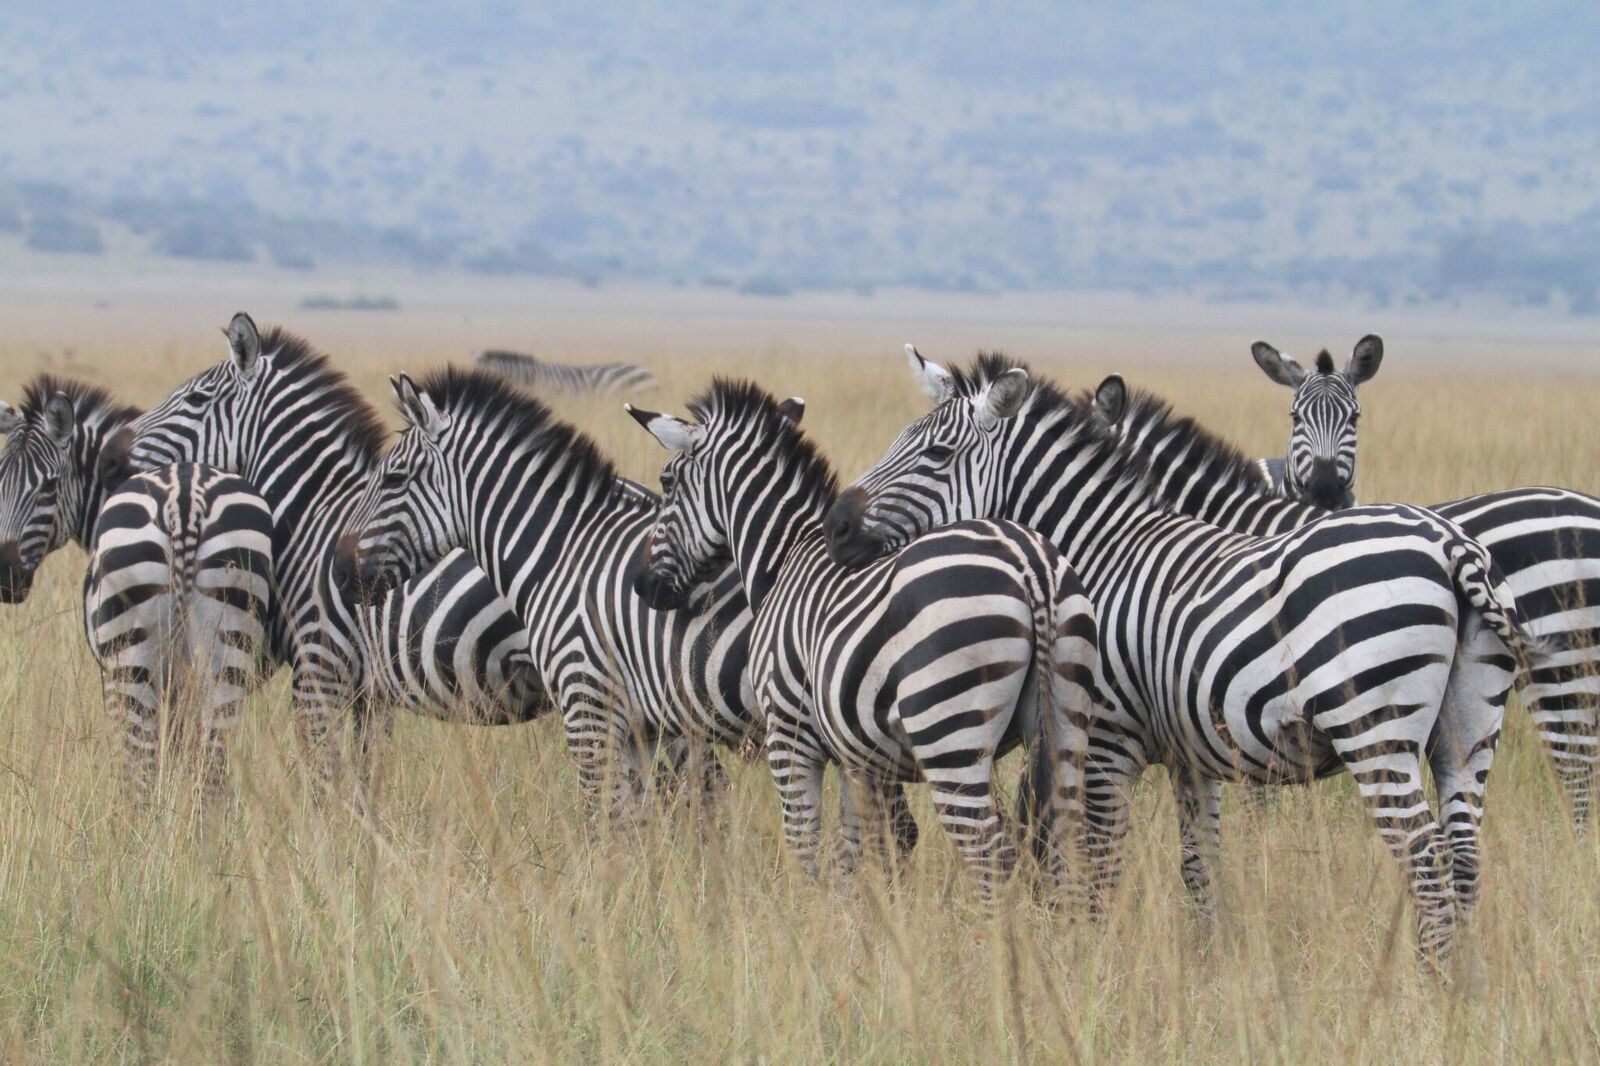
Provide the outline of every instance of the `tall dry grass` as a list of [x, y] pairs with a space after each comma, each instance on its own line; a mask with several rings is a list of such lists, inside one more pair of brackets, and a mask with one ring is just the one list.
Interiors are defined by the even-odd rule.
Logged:
[[[1600, 847], [1574, 835], [1524, 719], [1514, 711], [1490, 789], [1483, 905], [1452, 992], [1416, 971], [1403, 886], [1345, 781], [1285, 793], [1265, 811], [1226, 808], [1221, 933], [1210, 942], [1189, 916], [1179, 879], [1174, 810], [1157, 770], [1141, 786], [1124, 889], [1105, 927], [1088, 927], [1021, 899], [987, 922], [920, 796], [924, 843], [896, 883], [809, 884], [783, 859], [776, 805], [764, 765], [734, 765], [732, 793], [708, 818], [677, 806], [637, 833], [614, 835], [585, 825], [556, 722], [482, 730], [402, 717], [380, 752], [371, 808], [313, 802], [298, 770], [283, 677], [258, 694], [232, 752], [232, 800], [222, 816], [199, 828], [167, 803], [130, 809], [115, 779], [116, 753], [76, 614], [83, 556], [71, 548], [50, 561], [29, 604], [0, 612], [0, 1057], [8, 1061], [541, 1061], [545, 1060], [942, 1061], [1024, 1057], [1042, 1061], [1593, 1060], [1600, 1052]], [[1365, 391], [1363, 497], [1429, 500], [1514, 483], [1549, 481], [1595, 491], [1600, 387], [1588, 382], [1432, 379], [1395, 368]], [[816, 359], [662, 366], [663, 390], [643, 402], [675, 410], [715, 369], [755, 375], [780, 395], [805, 394], [808, 426], [850, 476], [876, 456], [921, 405], [894, 351], [873, 362]], [[1258, 452], [1282, 447], [1287, 399], [1247, 367], [1134, 375]], [[222, 353], [216, 349], [161, 353], [128, 376], [129, 352], [82, 353], [79, 365], [143, 402]], [[611, 401], [565, 405], [631, 475], [652, 480], [663, 456]], [[362, 351], [348, 365], [387, 407], [382, 373], [427, 362]], [[1052, 366], [1062, 379], [1090, 384], [1112, 366]], [[29, 361], [11, 357], [2, 395], [12, 398]]]

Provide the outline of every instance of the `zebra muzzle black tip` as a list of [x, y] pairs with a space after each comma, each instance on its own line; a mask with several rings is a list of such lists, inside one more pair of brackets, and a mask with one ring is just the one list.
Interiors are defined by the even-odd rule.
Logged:
[[18, 545], [13, 540], [0, 545], [0, 603], [15, 604], [25, 602], [30, 592], [34, 573], [23, 565]]
[[883, 545], [880, 539], [868, 532], [865, 521], [865, 514], [868, 498], [864, 489], [857, 487], [844, 491], [830, 508], [823, 521], [829, 555], [836, 564], [849, 567], [864, 564], [883, 554]]

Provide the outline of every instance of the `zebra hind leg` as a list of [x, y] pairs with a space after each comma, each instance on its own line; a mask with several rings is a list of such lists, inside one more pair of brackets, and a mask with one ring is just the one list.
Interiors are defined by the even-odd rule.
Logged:
[[910, 811], [902, 782], [877, 778], [855, 772], [842, 774], [839, 867], [841, 875], [848, 877], [856, 872], [864, 856], [892, 876], [896, 871], [897, 861], [906, 858], [916, 846], [919, 831]]
[[1583, 833], [1589, 821], [1597, 767], [1600, 761], [1600, 677], [1585, 650], [1582, 661], [1563, 665], [1535, 662], [1529, 672], [1528, 681], [1519, 694], [1536, 728], [1542, 749], [1554, 769], [1570, 806], [1574, 829]]
[[973, 752], [973, 759], [963, 765], [947, 765], [948, 753], [940, 761], [927, 756], [918, 760], [931, 787], [933, 803], [942, 825], [955, 842], [962, 857], [977, 879], [980, 897], [989, 911], [994, 911], [996, 882], [1008, 876], [1015, 865], [1017, 854], [1015, 842], [1009, 837], [1003, 812], [994, 789], [993, 775], [995, 759], [992, 751]]

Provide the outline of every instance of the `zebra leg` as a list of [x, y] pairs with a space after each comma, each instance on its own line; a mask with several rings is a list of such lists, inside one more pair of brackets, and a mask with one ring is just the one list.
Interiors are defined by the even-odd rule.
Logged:
[[1446, 856], [1461, 921], [1469, 918], [1478, 898], [1479, 838], [1486, 785], [1503, 724], [1505, 703], [1517, 675], [1517, 665], [1508, 649], [1474, 612], [1466, 620], [1427, 757], [1434, 777], [1447, 849]]
[[993, 787], [994, 756], [991, 750], [973, 751], [971, 761], [955, 766], [945, 765], [930, 752], [919, 753], [919, 762], [930, 785], [934, 807], [946, 831], [955, 842], [964, 860], [977, 878], [980, 897], [987, 906], [993, 905], [996, 877], [1005, 878], [1016, 863], [1017, 848], [1008, 835], [1002, 810]]
[[[1590, 662], [1591, 651], [1584, 649], [1554, 653], [1532, 664], [1520, 693], [1523, 704], [1528, 710], [1544, 751], [1552, 765], [1568, 799], [1575, 828], [1582, 832], [1588, 823], [1591, 807], [1591, 794], [1600, 755], [1600, 676]], [[1554, 662], [1558, 657], [1569, 662]]]
[[1130, 734], [1108, 735], [1102, 730], [1092, 730], [1089, 755], [1084, 768], [1084, 825], [1079, 837], [1083, 865], [1089, 875], [1089, 912], [1094, 920], [1103, 917], [1120, 884], [1122, 869], [1122, 851], [1129, 828], [1133, 786], [1147, 764], [1142, 747]]
[[1170, 779], [1177, 805], [1181, 845], [1183, 879], [1197, 913], [1205, 921], [1214, 924], [1218, 916], [1212, 872], [1220, 855], [1220, 823], [1221, 781], [1200, 774], [1186, 765], [1171, 767]]
[[892, 874], [895, 859], [907, 856], [917, 843], [918, 829], [909, 809], [902, 782], [873, 777], [856, 771], [842, 773], [839, 869], [843, 876], [850, 876], [855, 872], [864, 854], [870, 853], [872, 860]]
[[1390, 853], [1406, 875], [1416, 912], [1419, 955], [1424, 965], [1443, 971], [1452, 950], [1457, 917], [1454, 890], [1446, 873], [1447, 851], [1441, 830], [1424, 792], [1421, 753], [1413, 746], [1398, 740], [1367, 750], [1368, 738], [1358, 736], [1338, 739], [1334, 745], [1355, 780], [1366, 809]]
[[821, 798], [826, 762], [819, 751], [769, 727], [769, 734], [766, 747], [768, 762], [780, 799], [786, 845], [799, 862], [808, 878], [815, 878], [818, 871], [817, 859], [821, 840]]

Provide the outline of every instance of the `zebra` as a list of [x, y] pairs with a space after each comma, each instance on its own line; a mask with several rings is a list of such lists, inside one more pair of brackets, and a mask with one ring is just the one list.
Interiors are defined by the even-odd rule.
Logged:
[[[1529, 630], [1551, 646], [1535, 656], [1518, 678], [1518, 692], [1566, 795], [1575, 827], [1587, 825], [1600, 750], [1600, 499], [1567, 489], [1544, 486], [1508, 489], [1430, 505], [1429, 509], [1456, 523], [1489, 551], [1510, 587]], [[1189, 419], [1176, 417], [1161, 398], [1129, 388], [1114, 374], [1095, 390], [1095, 408], [1151, 463], [1158, 495], [1169, 507], [1218, 526], [1256, 535], [1271, 535], [1295, 529], [1328, 513], [1316, 505], [1279, 498], [1273, 488], [1239, 452]], [[1330, 422], [1305, 435], [1307, 440], [1344, 441], [1354, 450], [1356, 409], [1345, 408], [1342, 428], [1333, 405], [1323, 404], [1315, 411]], [[1329, 377], [1344, 381], [1347, 375], [1319, 357], [1318, 368], [1306, 381]]]
[[538, 393], [560, 392], [617, 396], [652, 390], [657, 387], [657, 380], [648, 370], [635, 364], [619, 362], [588, 365], [572, 365], [549, 362], [530, 355], [498, 350], [481, 352], [474, 360], [477, 366]]
[[843, 866], [849, 872], [859, 859], [863, 836], [891, 810], [890, 825], [900, 826], [900, 782], [927, 780], [939, 818], [975, 874], [983, 900], [992, 901], [992, 878], [1013, 863], [993, 785], [996, 760], [1014, 745], [1027, 746], [1029, 786], [1020, 791], [1036, 852], [1059, 877], [1060, 833], [1072, 810], [1098, 666], [1095, 612], [1076, 577], [1045, 538], [1011, 522], [971, 522], [932, 534], [860, 571], [845, 571], [828, 559], [821, 522], [835, 495], [836, 479], [826, 460], [771, 395], [752, 384], [719, 379], [690, 406], [695, 422], [627, 407], [634, 418], [674, 455], [662, 473], [663, 497], [636, 587], [654, 607], [680, 608], [704, 578], [734, 563], [755, 614], [749, 669], [766, 721], [766, 754], [781, 798], [786, 842], [812, 875], [819, 844], [823, 769], [832, 761], [844, 775]]
[[383, 434], [376, 412], [328, 359], [303, 340], [277, 328], [262, 336], [250, 316], [240, 312], [227, 327], [228, 358], [182, 383], [167, 399], [125, 425], [102, 449], [101, 466], [114, 469], [148, 469], [174, 462], [201, 462], [244, 476], [271, 506], [274, 520], [274, 572], [281, 603], [268, 634], [275, 659], [288, 663], [299, 729], [319, 759], [324, 778], [332, 770], [332, 753], [325, 745], [335, 708], [350, 710], [363, 745], [374, 713], [397, 705], [439, 719], [492, 723], [530, 720], [547, 707], [526, 652], [526, 631], [465, 553], [453, 553], [394, 593], [371, 605], [354, 606], [333, 590], [329, 577], [336, 537], [376, 458]]
[[1344, 368], [1335, 371], [1333, 358], [1325, 348], [1317, 357], [1314, 374], [1309, 374], [1293, 359], [1262, 340], [1251, 346], [1255, 362], [1271, 380], [1294, 390], [1289, 455], [1285, 461], [1262, 460], [1263, 470], [1286, 497], [1310, 502], [1328, 511], [1353, 506], [1356, 462], [1356, 426], [1360, 413], [1356, 388], [1377, 374], [1384, 354], [1383, 342], [1377, 335], [1366, 335], [1356, 345]]
[[[744, 675], [751, 616], [733, 571], [710, 576], [682, 611], [652, 612], [633, 589], [633, 575], [644, 549], [658, 499], [646, 487], [620, 477], [594, 443], [536, 399], [485, 371], [448, 369], [424, 377], [420, 387], [406, 374], [390, 380], [407, 428], [348, 511], [336, 565], [340, 586], [351, 596], [393, 586], [449, 551], [463, 546], [527, 623], [528, 653], [559, 706], [589, 811], [630, 818], [653, 752], [662, 740], [699, 749], [708, 742], [745, 750], [759, 738]], [[714, 756], [705, 751], [701, 784], [709, 788], [722, 775]]]
[[0, 456], [0, 599], [18, 603], [26, 598], [41, 559], [73, 537], [92, 551], [83, 591], [84, 625], [90, 648], [103, 673], [105, 710], [123, 728], [124, 773], [147, 797], [155, 781], [159, 754], [176, 740], [199, 739], [205, 795], [219, 795], [225, 763], [224, 735], [236, 725], [239, 706], [260, 678], [265, 624], [272, 610], [272, 520], [266, 504], [243, 479], [203, 466], [176, 464], [133, 478], [108, 494], [96, 480], [94, 460], [106, 427], [123, 425], [135, 412], [112, 402], [106, 392], [42, 376], [27, 388], [20, 412], [0, 403], [0, 428], [9, 438]]
[[[1088, 399], [1071, 399], [1000, 355], [982, 355], [971, 369], [952, 373], [907, 347], [912, 372], [937, 406], [908, 427], [880, 460], [839, 497], [826, 518], [830, 551], [838, 562], [856, 566], [950, 521], [991, 516], [1019, 521], [1049, 536], [1082, 578], [1099, 611], [1102, 667], [1109, 702], [1091, 727], [1085, 791], [1097, 897], [1115, 885], [1131, 783], [1150, 762], [1164, 762], [1178, 800], [1184, 879], [1204, 918], [1215, 918], [1209, 871], [1218, 851], [1221, 780], [1296, 781], [1348, 769], [1383, 840], [1409, 880], [1422, 961], [1443, 969], [1459, 922], [1471, 913], [1478, 887], [1478, 839], [1484, 793], [1516, 664], [1530, 643], [1503, 582], [1484, 550], [1449, 521], [1416, 507], [1389, 505], [1344, 511], [1278, 537], [1257, 538], [1224, 530], [1163, 507], [1140, 454], [1107, 430]], [[1433, 770], [1444, 829], [1423, 792], [1423, 759]]]

